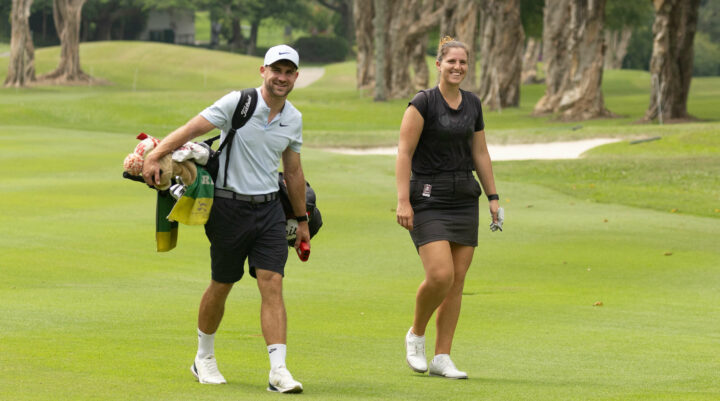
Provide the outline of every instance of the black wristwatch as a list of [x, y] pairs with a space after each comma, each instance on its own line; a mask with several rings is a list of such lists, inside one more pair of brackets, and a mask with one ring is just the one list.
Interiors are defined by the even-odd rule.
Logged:
[[496, 200], [499, 200], [499, 195], [497, 194], [489, 194], [487, 195], [488, 201]]
[[300, 216], [296, 216], [296, 218], [295, 218], [297, 221], [298, 222], [308, 221], [308, 216], [305, 214], [304, 214]]

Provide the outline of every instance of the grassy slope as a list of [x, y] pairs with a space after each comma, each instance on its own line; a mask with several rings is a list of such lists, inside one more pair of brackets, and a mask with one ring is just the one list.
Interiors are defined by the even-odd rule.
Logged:
[[[717, 219], [687, 215], [718, 216], [709, 210], [718, 201], [717, 124], [711, 123], [657, 126], [627, 125], [634, 118], [588, 122], [575, 132], [567, 125], [523, 116], [520, 110], [487, 115], [501, 140], [519, 141], [613, 134], [630, 137], [662, 134], [663, 140], [630, 146], [625, 142], [603, 147], [576, 161], [496, 163], [495, 169], [508, 217], [505, 232], [493, 235], [481, 229], [480, 246], [469, 277], [453, 358], [472, 377], [461, 384], [414, 375], [404, 365], [401, 340], [410, 322], [414, 292], [423, 275], [408, 237], [394, 222], [393, 158], [340, 156], [307, 148], [303, 155], [307, 175], [318, 193], [325, 226], [315, 240], [311, 262], [303, 264], [291, 255], [285, 289], [290, 321], [290, 367], [307, 388], [304, 399], [415, 399], [560, 400], [711, 400], [720, 397], [715, 373], [720, 369], [720, 293]], [[55, 399], [271, 399], [264, 389], [267, 365], [257, 315], [259, 300], [253, 281], [244, 279], [232, 294], [216, 350], [230, 385], [210, 388], [195, 384], [187, 371], [195, 348], [194, 329], [197, 303], [208, 278], [208, 246], [200, 227], [181, 227], [179, 247], [166, 255], [153, 252], [153, 199], [143, 186], [119, 179], [120, 161], [134, 145], [136, 131], [163, 132], [173, 128], [230, 88], [257, 84], [256, 59], [178, 47], [131, 43], [84, 44], [84, 65], [115, 84], [99, 88], [38, 88], [0, 91], [0, 168], [13, 173], [0, 180], [0, 269], [4, 277], [0, 284], [0, 363], [14, 368], [0, 379], [3, 397], [16, 400]], [[310, 144], [392, 143], [405, 101], [377, 104], [355, 93], [352, 62], [329, 66], [323, 81], [292, 94], [303, 114]], [[606, 97], [609, 107], [642, 114], [644, 92], [630, 90], [627, 83], [643, 81], [642, 73], [617, 71], [618, 85], [609, 71], [604, 85], [617, 86]], [[718, 79], [695, 80], [690, 110], [698, 116], [717, 104]], [[45, 72], [53, 65], [52, 49], [37, 52]], [[523, 95], [526, 112], [539, 88], [530, 87]], [[220, 67], [205, 81], [201, 70], [211, 64]], [[666, 206], [664, 195], [683, 200]], [[133, 92], [134, 68], [142, 72]]]

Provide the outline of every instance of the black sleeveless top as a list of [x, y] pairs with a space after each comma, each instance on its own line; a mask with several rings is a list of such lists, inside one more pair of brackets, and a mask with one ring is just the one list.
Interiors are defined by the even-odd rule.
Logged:
[[424, 126], [412, 159], [412, 170], [413, 174], [430, 175], [445, 172], [474, 170], [471, 149], [473, 133], [484, 129], [484, 124], [480, 99], [473, 93], [461, 89], [462, 101], [457, 109], [452, 109], [444, 99], [438, 87], [419, 92], [408, 104], [414, 106], [424, 118]]

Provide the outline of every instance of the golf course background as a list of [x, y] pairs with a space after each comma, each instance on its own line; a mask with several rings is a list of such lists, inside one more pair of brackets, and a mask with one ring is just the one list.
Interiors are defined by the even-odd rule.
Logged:
[[[693, 79], [688, 109], [699, 121], [682, 124], [638, 124], [649, 102], [649, 75], [643, 71], [606, 70], [603, 85], [606, 106], [620, 117], [568, 124], [529, 115], [544, 86], [523, 85], [520, 108], [485, 113], [487, 137], [490, 143], [528, 143], [612, 136], [623, 141], [597, 148], [579, 160], [494, 162], [494, 171], [506, 218], [504, 233], [491, 233], [482, 219], [479, 243], [466, 284], [462, 313], [453, 348], [453, 360], [471, 376], [468, 381], [450, 381], [413, 374], [404, 362], [403, 337], [411, 323], [415, 292], [424, 274], [408, 234], [395, 223], [394, 157], [388, 156], [346, 156], [323, 151], [328, 146], [393, 146], [407, 99], [380, 103], [355, 88], [355, 66], [350, 62], [323, 66], [326, 74], [312, 86], [296, 89], [289, 98], [304, 114], [303, 166], [316, 192], [324, 223], [307, 264], [290, 255], [284, 288], [288, 317], [288, 367], [305, 386], [304, 400], [717, 400], [720, 396], [720, 144], [720, 77]], [[0, 180], [0, 355], [0, 400], [259, 400], [279, 397], [265, 391], [269, 365], [259, 323], [259, 296], [253, 279], [243, 279], [233, 289], [216, 343], [217, 361], [229, 385], [201, 386], [188, 372], [196, 349], [196, 322], [199, 299], [209, 280], [209, 245], [201, 227], [180, 226], [178, 248], [168, 253], [154, 252], [154, 193], [141, 184], [121, 179], [123, 157], [134, 148], [139, 131], [161, 138], [228, 91], [259, 85], [259, 58], [154, 43], [98, 42], [81, 45], [82, 67], [105, 85], [0, 89], [0, 168], [7, 173]], [[36, 51], [38, 73], [49, 72], [57, 63], [59, 48], [47, 48]], [[432, 354], [435, 330], [428, 327], [428, 354]], [[7, 71], [7, 58], [0, 58], [0, 80]], [[661, 138], [630, 145], [634, 139]]]

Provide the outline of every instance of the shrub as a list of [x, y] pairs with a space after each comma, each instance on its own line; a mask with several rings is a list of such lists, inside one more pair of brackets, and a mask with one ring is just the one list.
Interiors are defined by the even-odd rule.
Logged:
[[708, 34], [701, 32], [697, 32], [694, 39], [694, 53], [693, 76], [715, 76], [720, 75], [720, 45], [712, 42], [710, 37]]
[[349, 45], [345, 39], [339, 37], [317, 36], [310, 37], [301, 37], [295, 42], [293, 46], [298, 52], [300, 56], [301, 62], [305, 61], [310, 62], [332, 62], [345, 61], [350, 49]]

